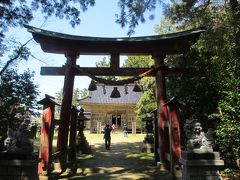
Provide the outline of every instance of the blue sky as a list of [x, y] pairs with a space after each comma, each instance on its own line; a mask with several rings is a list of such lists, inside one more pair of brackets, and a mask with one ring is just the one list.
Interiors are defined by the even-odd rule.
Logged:
[[[116, 1], [108, 0], [96, 1], [95, 7], [90, 7], [87, 11], [81, 14], [81, 24], [73, 29], [66, 20], [59, 20], [53, 17], [48, 19], [45, 23], [43, 18], [41, 14], [37, 13], [35, 20], [30, 23], [31, 26], [40, 27], [42, 24], [42, 28], [47, 30], [59, 32], [68, 34], [84, 36], [107, 37], [127, 37], [127, 27], [123, 29], [119, 26], [121, 25], [115, 23], [115, 14], [119, 13]], [[42, 95], [47, 94], [54, 96], [56, 91], [57, 93], [63, 86], [64, 77], [58, 76], [40, 76], [40, 70], [41, 66], [63, 66], [66, 62], [64, 55], [56, 55], [43, 52], [40, 47], [36, 42], [32, 42], [29, 46], [33, 52], [34, 56], [41, 60], [41, 61], [32, 58], [27, 62], [23, 62], [19, 65], [19, 69], [22, 70], [29, 68], [31, 70], [36, 72], [34, 81], [39, 85], [39, 90]], [[161, 8], [159, 7], [153, 12], [155, 15], [155, 20], [148, 20], [148, 16], [145, 17], [147, 21], [143, 24], [141, 24], [136, 28], [134, 36], [144, 36], [155, 35], [154, 28], [160, 22], [161, 14]], [[103, 56], [80, 56], [78, 60], [77, 59], [77, 64], [83, 67], [94, 67], [96, 62], [102, 60]], [[75, 84], [74, 88], [78, 88], [80, 89], [87, 88], [90, 82], [89, 77], [75, 77]], [[22, 34], [18, 37], [24, 42], [33, 36], [29, 33], [24, 28], [17, 32], [11, 31], [9, 33], [18, 34]], [[127, 57], [121, 57], [121, 63], [125, 58]]]

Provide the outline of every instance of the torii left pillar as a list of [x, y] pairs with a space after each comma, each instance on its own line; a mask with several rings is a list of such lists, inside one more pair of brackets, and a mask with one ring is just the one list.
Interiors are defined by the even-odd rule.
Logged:
[[159, 55], [155, 55], [153, 56], [155, 67], [159, 69], [156, 72], [156, 80], [155, 78], [156, 84], [156, 91], [157, 111], [157, 116], [158, 134], [158, 143], [159, 147], [158, 147], [160, 162], [158, 162], [161, 171], [165, 171], [167, 170], [167, 166], [166, 159], [165, 155], [167, 151], [166, 135], [165, 128], [165, 124], [168, 118], [168, 111], [166, 106], [165, 106], [167, 99], [166, 95], [165, 76], [166, 73], [165, 70], [164, 60], [166, 56], [165, 54], [161, 54]]
[[67, 152], [68, 139], [71, 110], [73, 91], [74, 85], [75, 69], [76, 61], [78, 57], [78, 54], [68, 54], [70, 55], [65, 55], [67, 59], [67, 61], [65, 71], [65, 75], [63, 91], [63, 96], [60, 117], [60, 122], [58, 138], [57, 150], [60, 151], [60, 162], [66, 162]]

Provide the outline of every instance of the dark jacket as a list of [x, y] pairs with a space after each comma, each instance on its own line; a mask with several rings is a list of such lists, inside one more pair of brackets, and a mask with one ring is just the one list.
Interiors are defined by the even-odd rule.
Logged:
[[104, 138], [106, 139], [110, 139], [111, 137], [111, 133], [112, 127], [111, 129], [110, 125], [106, 125], [104, 129]]
[[127, 126], [125, 124], [123, 127], [123, 131], [127, 132], [128, 130]]

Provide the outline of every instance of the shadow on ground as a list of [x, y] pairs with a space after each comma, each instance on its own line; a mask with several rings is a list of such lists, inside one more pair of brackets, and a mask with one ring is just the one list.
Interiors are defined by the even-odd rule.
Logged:
[[92, 147], [93, 151], [93, 155], [79, 155], [76, 163], [70, 165], [71, 167], [67, 168], [67, 170], [61, 174], [53, 173], [51, 179], [89, 179], [93, 180], [98, 179], [119, 179], [123, 180], [128, 179], [171, 179], [169, 175], [165, 173], [160, 173], [155, 164], [154, 160], [153, 153], [141, 153], [140, 148], [140, 143], [123, 142], [119, 143], [113, 143], [111, 146], [111, 150], [105, 150], [105, 149], [102, 143], [96, 144]]

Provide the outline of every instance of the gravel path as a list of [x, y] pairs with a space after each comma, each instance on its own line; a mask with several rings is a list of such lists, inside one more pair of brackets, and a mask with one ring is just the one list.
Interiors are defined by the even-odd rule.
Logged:
[[141, 144], [145, 135], [129, 135], [129, 138], [123, 138], [122, 133], [112, 134], [112, 143], [109, 151], [105, 149], [104, 144], [103, 137], [100, 135], [87, 135], [88, 141], [92, 148], [93, 152], [91, 155], [78, 154], [78, 162], [75, 166], [76, 172], [71, 174], [71, 171], [67, 171], [58, 176], [52, 179], [73, 179], [106, 180], [130, 180], [145, 179], [149, 180], [154, 179], [171, 179], [168, 174], [160, 173], [158, 169], [155, 164], [154, 159], [153, 153], [141, 153]]
[[[105, 150], [103, 144], [95, 144], [94, 147], [95, 151], [92, 157], [87, 160], [83, 161], [79, 164], [81, 168], [78, 168], [77, 172], [81, 177], [83, 179], [114, 179], [118, 180], [132, 179], [130, 180], [139, 179], [166, 179], [167, 175], [162, 174], [161, 175], [155, 165], [153, 158], [153, 154], [145, 153], [140, 153], [140, 143], [121, 142], [119, 143], [113, 143], [110, 150]], [[77, 178], [76, 176], [72, 178]]]

